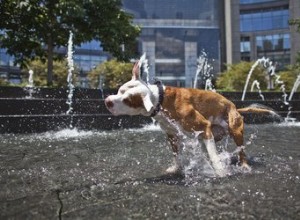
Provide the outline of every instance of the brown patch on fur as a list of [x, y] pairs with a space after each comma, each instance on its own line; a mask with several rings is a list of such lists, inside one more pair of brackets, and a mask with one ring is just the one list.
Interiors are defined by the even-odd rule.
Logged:
[[123, 99], [123, 103], [132, 108], [140, 108], [144, 106], [143, 104], [143, 100], [140, 94], [135, 94], [137, 95], [129, 95], [127, 98]]

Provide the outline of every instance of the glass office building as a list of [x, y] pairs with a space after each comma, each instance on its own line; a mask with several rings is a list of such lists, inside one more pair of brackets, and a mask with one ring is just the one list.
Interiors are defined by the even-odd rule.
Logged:
[[254, 61], [262, 57], [267, 57], [277, 64], [277, 70], [283, 69], [289, 64], [294, 64], [296, 60], [297, 54], [300, 50], [300, 36], [296, 29], [289, 25], [289, 20], [299, 18], [300, 16], [300, 0], [232, 0], [225, 3], [225, 16], [226, 24], [225, 28], [226, 36], [226, 52], [227, 63], [236, 63], [242, 60], [247, 61]]
[[264, 0], [240, 0], [240, 16], [241, 48], [241, 60], [249, 61], [255, 59], [262, 57], [267, 57], [277, 64], [277, 69], [282, 69], [291, 62], [290, 57], [291, 56], [290, 52], [291, 46], [289, 25], [288, 22], [290, 18], [289, 1], [283, 0], [270, 1]]
[[[209, 60], [214, 67], [214, 72], [217, 73], [220, 69], [220, 27], [219, 23], [220, 19], [220, 8], [218, 0], [205, 0], [201, 1], [197, 0], [123, 0], [123, 4], [126, 11], [134, 15], [134, 23], [139, 25], [142, 29], [139, 41], [139, 51], [142, 53], [146, 52], [150, 66], [150, 78], [157, 78], [166, 84], [175, 86], [192, 87], [196, 72], [198, 56], [204, 51], [206, 52]], [[197, 84], [201, 85], [201, 82]]]

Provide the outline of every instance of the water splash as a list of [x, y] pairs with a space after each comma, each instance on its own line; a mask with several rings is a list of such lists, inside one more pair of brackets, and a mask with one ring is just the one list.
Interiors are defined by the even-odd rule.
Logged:
[[28, 74], [29, 72], [28, 85], [27, 83], [26, 87], [27, 92], [28, 90], [29, 96], [25, 98], [32, 98], [32, 95], [34, 91], [33, 89], [34, 87], [33, 74], [34, 74], [33, 70], [29, 70]]
[[262, 99], [264, 101], [265, 100], [261, 90], [260, 87], [260, 83], [256, 80], [254, 80], [251, 87], [251, 92], [255, 91], [254, 90], [254, 87], [256, 87], [259, 93], [259, 95]]
[[104, 89], [103, 88], [104, 84], [104, 80], [102, 75], [99, 75], [99, 83], [98, 87], [101, 93], [101, 98], [104, 99]]
[[72, 105], [73, 101], [73, 97], [74, 89], [75, 88], [73, 84], [73, 72], [74, 68], [73, 53], [73, 34], [70, 30], [70, 33], [68, 43], [68, 51], [67, 55], [68, 69], [68, 74], [67, 79], [69, 91], [67, 101], [66, 103], [68, 104], [69, 108], [66, 113], [67, 115], [71, 115], [70, 129], [71, 128], [73, 127], [73, 115], [72, 117], [73, 109]]
[[75, 128], [71, 129], [67, 128], [69, 129], [65, 129], [57, 131], [50, 131], [39, 135], [40, 139], [45, 140], [59, 140], [73, 138], [87, 138], [97, 133], [90, 131], [79, 131], [79, 130]]
[[288, 100], [291, 101], [295, 92], [296, 92], [300, 84], [300, 73], [297, 77], [297, 78], [294, 84]]
[[287, 98], [288, 94], [287, 96], [285, 85], [283, 81], [281, 79], [280, 81], [280, 76], [275, 73], [275, 71], [271, 73], [272, 74], [270, 75], [275, 77], [275, 84], [280, 85], [280, 88], [283, 94], [283, 103], [288, 106], [289, 106], [289, 101], [288, 103]]
[[[297, 90], [300, 84], [300, 73], [297, 77], [297, 78], [293, 86], [292, 90], [288, 99], [289, 103], [292, 99], [294, 94]], [[288, 111], [287, 117], [285, 118], [285, 122], [288, 122], [295, 123], [296, 119], [297, 118], [292, 118], [291, 116], [292, 110], [292, 106], [289, 106]]]
[[33, 76], [34, 73], [33, 70], [29, 70], [29, 75], [27, 87], [32, 87], [30, 88], [34, 87]]
[[193, 88], [197, 88], [198, 86], [198, 80], [200, 73], [205, 81], [205, 89], [215, 91], [211, 80], [212, 76], [212, 72], [213, 68], [208, 62], [207, 53], [204, 52], [206, 51], [202, 51], [201, 54], [197, 60], [197, 68], [195, 76]]
[[141, 76], [144, 72], [146, 75], [146, 83], [149, 84], [149, 70], [148, 59], [146, 59], [146, 53], [145, 53], [140, 57], [139, 62], [138, 64], [141, 71]]
[[212, 83], [212, 81], [210, 78], [206, 80], [205, 89], [206, 90], [208, 90], [216, 92], [216, 89], [215, 91], [214, 87]]

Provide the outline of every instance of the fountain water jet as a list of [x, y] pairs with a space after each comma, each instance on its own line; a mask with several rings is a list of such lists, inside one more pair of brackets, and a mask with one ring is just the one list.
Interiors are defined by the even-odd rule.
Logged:
[[255, 91], [254, 90], [255, 85], [257, 89], [259, 93], [259, 94], [263, 101], [265, 100], [261, 90], [260, 87], [260, 83], [256, 80], [254, 80], [251, 87], [251, 92]]
[[[300, 73], [297, 77], [297, 78], [294, 84], [288, 100], [291, 101], [295, 92], [296, 92], [300, 84]], [[289, 110], [286, 118], [285, 119], [286, 122], [294, 122], [297, 120], [294, 118], [290, 117], [290, 116], [292, 112], [292, 108], [291, 106], [287, 109]]]
[[69, 108], [66, 113], [66, 114], [70, 115], [71, 113], [71, 117], [70, 128], [73, 128], [73, 119], [72, 115], [73, 111], [72, 102], [73, 104], [73, 98], [74, 88], [75, 88], [73, 84], [73, 72], [74, 68], [73, 53], [73, 34], [74, 33], [70, 32], [68, 43], [68, 51], [67, 55], [68, 69], [68, 74], [67, 79], [69, 91], [68, 98], [66, 103], [68, 104]]
[[33, 90], [34, 87], [33, 76], [34, 73], [33, 70], [29, 70], [28, 74], [29, 72], [28, 84], [26, 86], [27, 91], [28, 89], [29, 96], [25, 98], [32, 98], [32, 95], [34, 91]]
[[[247, 88], [252, 74], [256, 67], [260, 64], [266, 69], [268, 74], [275, 77], [275, 84], [280, 85], [280, 88], [283, 94], [283, 102], [287, 107], [288, 105], [289, 112], [291, 109], [290, 104], [287, 100], [287, 96], [285, 85], [283, 81], [281, 79], [280, 81], [280, 76], [275, 73], [275, 69], [276, 69], [275, 65], [273, 65], [272, 61], [269, 60], [269, 58], [262, 57], [262, 58], [257, 60], [252, 66], [247, 76], [246, 82], [244, 88], [242, 98], [241, 100], [244, 101], [246, 93]], [[259, 92], [260, 96], [264, 99], [259, 88], [259, 83], [254, 81], [252, 85], [251, 90], [252, 91], [255, 84], [259, 90]], [[290, 111], [285, 119], [285, 120], [288, 121], [290, 120], [289, 115], [290, 115]]]
[[246, 93], [247, 88], [251, 77], [255, 69], [259, 64], [263, 65], [264, 68], [266, 68], [268, 73], [270, 73], [270, 75], [275, 75], [275, 67], [269, 59], [270, 58], [261, 57], [263, 58], [258, 59], [252, 66], [247, 76], [246, 82], [244, 88], [242, 98], [241, 100], [244, 101]]
[[297, 77], [297, 78], [294, 84], [288, 100], [291, 101], [295, 92], [296, 92], [300, 84], [300, 73]]
[[146, 83], [149, 84], [149, 70], [148, 59], [146, 59], [146, 53], [145, 53], [140, 57], [139, 62], [138, 64], [140, 69], [141, 74], [142, 76], [144, 72], [146, 75]]
[[215, 91], [215, 89], [213, 87], [212, 81], [211, 80], [212, 76], [211, 72], [213, 69], [213, 68], [208, 62], [207, 54], [203, 51], [202, 50], [201, 54], [197, 60], [197, 70], [195, 76], [193, 88], [197, 88], [198, 80], [200, 72], [201, 74], [205, 79], [205, 90], [210, 90]]

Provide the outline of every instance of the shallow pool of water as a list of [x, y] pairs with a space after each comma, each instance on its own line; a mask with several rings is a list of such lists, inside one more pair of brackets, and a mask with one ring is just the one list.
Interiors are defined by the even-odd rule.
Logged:
[[[17, 134], [8, 134], [0, 135], [0, 219], [164, 219], [300, 219], [300, 123], [284, 124], [247, 125], [245, 129], [245, 139], [246, 149], [252, 168], [252, 172], [245, 172], [232, 164], [227, 167], [229, 175], [223, 178], [214, 177], [205, 153], [196, 140], [186, 140], [184, 151], [186, 174], [181, 176], [166, 175], [165, 170], [172, 162], [172, 155], [163, 132], [155, 126], [150, 126], [140, 129], [109, 131], [90, 131], [66, 130], [27, 135]], [[225, 158], [235, 150], [233, 142], [225, 140], [219, 144], [219, 153]]]

